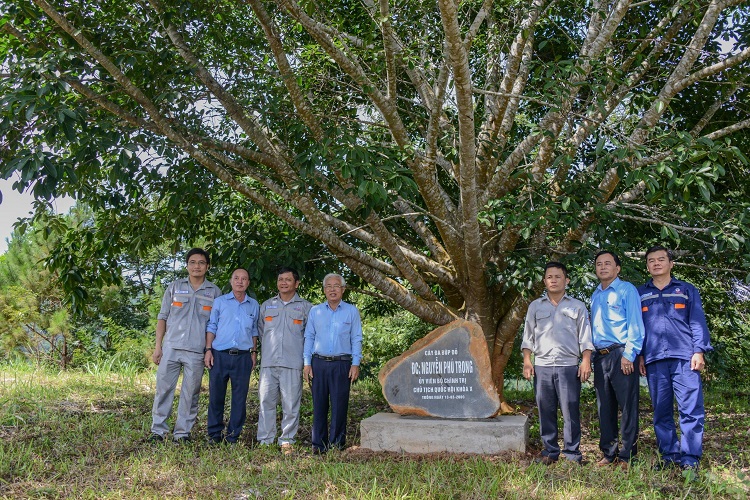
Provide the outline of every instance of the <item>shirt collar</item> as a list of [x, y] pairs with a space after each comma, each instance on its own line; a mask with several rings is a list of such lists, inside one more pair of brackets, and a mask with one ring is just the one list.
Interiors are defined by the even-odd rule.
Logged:
[[[287, 304], [302, 300], [300, 296], [295, 292], [294, 296], [287, 303]], [[276, 293], [278, 294], [273, 298], [281, 302], [285, 302], [281, 299], [280, 294]]]
[[[565, 300], [569, 298], [568, 294], [567, 293], [563, 293], [565, 294], [563, 295], [558, 303], [559, 304], [563, 302]], [[543, 294], [542, 299], [547, 301], [551, 303], [551, 301], [549, 298], [549, 297], [546, 292]]]
[[[619, 276], [613, 280], [607, 288], [608, 289], [612, 287], [617, 287], [621, 281], [619, 277]], [[597, 286], [597, 291], [603, 291], [601, 283]]]
[[[250, 298], [248, 294], [246, 292], [242, 301], [237, 301], [241, 304], [249, 301]], [[232, 299], [236, 300], [236, 299], [233, 292], [230, 291], [230, 292], [225, 295], [228, 299]]]
[[[665, 289], [674, 286], [684, 286], [684, 282], [672, 276], [669, 283], [663, 288]], [[651, 288], [659, 288], [655, 286], [653, 282], [653, 277], [651, 280], [650, 278], [646, 284], [646, 287]]]
[[[327, 299], [324, 303], [326, 308], [331, 311], [333, 311], [330, 306], [328, 301]], [[342, 306], [346, 304], [343, 300], [341, 300], [338, 305], [336, 309], [337, 310], [341, 308]]]

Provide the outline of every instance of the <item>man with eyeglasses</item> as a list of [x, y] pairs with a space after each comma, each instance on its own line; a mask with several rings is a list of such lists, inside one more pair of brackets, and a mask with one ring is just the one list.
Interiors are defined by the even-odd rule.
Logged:
[[[312, 445], [314, 454], [323, 454], [331, 448], [343, 449], [345, 445], [347, 416], [350, 390], [350, 385], [359, 377], [359, 367], [362, 355], [362, 331], [360, 315], [356, 307], [342, 300], [345, 287], [345, 280], [341, 275], [333, 273], [325, 276], [322, 284], [327, 301], [315, 306], [310, 311], [305, 331], [303, 377], [311, 384], [313, 404], [313, 416]], [[329, 405], [331, 410], [331, 419], [329, 427], [328, 420]]]
[[209, 319], [215, 298], [221, 295], [220, 289], [205, 278], [210, 265], [209, 253], [200, 248], [191, 248], [185, 258], [189, 277], [179, 279], [169, 284], [163, 298], [161, 308], [157, 318], [155, 348], [152, 357], [153, 362], [158, 365], [156, 380], [156, 390], [152, 411], [152, 422], [150, 442], [163, 442], [169, 433], [167, 421], [171, 413], [178, 378], [182, 370], [183, 378], [174, 430], [174, 441], [179, 442], [190, 441], [190, 433], [197, 417], [199, 393], [204, 369], [203, 358], [204, 354], [206, 325]]

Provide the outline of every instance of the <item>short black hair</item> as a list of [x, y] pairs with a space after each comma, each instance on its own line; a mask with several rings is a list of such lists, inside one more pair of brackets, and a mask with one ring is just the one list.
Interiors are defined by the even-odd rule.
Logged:
[[545, 266], [545, 274], [546, 276], [546, 271], [551, 268], [555, 268], [560, 269], [562, 270], [565, 278], [568, 278], [568, 271], [565, 265], [559, 262], [555, 261], [549, 261]]
[[616, 266], [622, 267], [621, 266], [621, 262], [618, 256], [613, 252], [609, 250], [602, 250], [596, 254], [594, 259], [594, 263], [596, 263], [597, 259], [602, 255], [608, 254], [612, 256], [615, 262]]
[[287, 266], [283, 266], [278, 269], [277, 273], [277, 277], [283, 274], [288, 273], [292, 273], [293, 276], [295, 281], [300, 281], [300, 277], [298, 272], [295, 268]]
[[674, 258], [673, 252], [669, 249], [661, 245], [656, 245], [651, 247], [647, 250], [645, 255], [645, 259], [648, 260], [648, 258], [649, 254], [660, 251], [665, 251], [667, 255], [669, 261], [671, 262], [675, 259]]
[[185, 263], [187, 264], [190, 258], [194, 255], [202, 255], [206, 260], [207, 264], [210, 264], [210, 258], [208, 252], [201, 248], [191, 248], [187, 253], [185, 257]]

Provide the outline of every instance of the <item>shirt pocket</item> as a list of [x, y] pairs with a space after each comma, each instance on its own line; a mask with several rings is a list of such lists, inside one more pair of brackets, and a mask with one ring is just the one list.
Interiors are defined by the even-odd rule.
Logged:
[[291, 311], [288, 316], [289, 327], [290, 331], [294, 332], [298, 332], [300, 334], [304, 334], [305, 324], [305, 318], [304, 314], [300, 311]]
[[263, 319], [265, 327], [274, 326], [278, 323], [279, 313], [279, 309], [270, 309], [272, 310], [267, 310], [262, 314], [264, 315]]
[[348, 319], [343, 321], [342, 320], [338, 333], [339, 338], [346, 339], [348, 340], [350, 338], [352, 326], [352, 320]]
[[688, 302], [686, 297], [666, 297], [667, 307], [667, 311], [668, 315], [675, 318], [684, 319], [687, 317], [688, 311]]
[[545, 329], [551, 325], [551, 312], [545, 310], [535, 311], [534, 317], [537, 327]]
[[213, 307], [214, 299], [210, 297], [204, 296], [196, 296], [196, 306], [199, 316], [207, 321], [208, 321]]
[[190, 308], [191, 296], [187, 294], [174, 293], [172, 297], [171, 308], [171, 313], [179, 315], [184, 314]]
[[578, 318], [580, 313], [578, 310], [571, 308], [566, 308], [562, 310], [562, 312], [563, 316], [571, 320], [576, 321]]

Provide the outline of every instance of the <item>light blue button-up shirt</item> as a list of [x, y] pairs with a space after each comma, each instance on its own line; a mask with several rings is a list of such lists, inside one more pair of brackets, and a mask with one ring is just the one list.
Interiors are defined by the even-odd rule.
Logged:
[[212, 344], [212, 349], [221, 350], [236, 348], [242, 350], [249, 350], [253, 348], [253, 338], [258, 336], [256, 323], [259, 312], [259, 305], [256, 300], [246, 295], [242, 302], [238, 301], [231, 292], [215, 299], [206, 331], [216, 336]]
[[352, 365], [359, 367], [362, 355], [362, 330], [360, 314], [356, 307], [348, 303], [341, 301], [335, 311], [331, 309], [327, 301], [311, 308], [305, 330], [304, 354], [304, 365], [310, 365], [313, 354], [329, 356], [352, 355]]
[[600, 284], [594, 292], [591, 301], [591, 317], [593, 344], [597, 349], [605, 348], [613, 344], [625, 344], [623, 357], [633, 362], [642, 349], [645, 330], [641, 314], [641, 308], [640, 297], [635, 286], [628, 282], [622, 280], [618, 277], [603, 291]]

